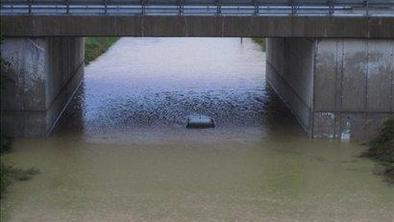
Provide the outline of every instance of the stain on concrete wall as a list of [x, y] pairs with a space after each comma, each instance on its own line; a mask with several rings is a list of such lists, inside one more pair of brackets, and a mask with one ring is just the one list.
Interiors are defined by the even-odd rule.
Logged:
[[7, 73], [9, 79], [2, 90], [1, 97], [1, 130], [6, 134], [12, 136], [45, 136], [47, 135], [61, 113], [65, 105], [79, 85], [83, 73], [84, 49], [84, 43], [83, 38], [63, 37], [57, 37], [55, 38], [15, 38], [5, 39], [1, 47], [1, 53], [3, 58], [10, 63], [11, 72]]
[[[301, 124], [313, 138], [335, 138], [344, 140], [367, 139], [375, 136], [385, 120], [394, 117], [393, 103], [394, 67], [394, 40], [360, 39], [281, 39], [267, 40], [267, 79], [294, 113]], [[299, 108], [303, 102], [306, 109]], [[295, 99], [292, 93], [298, 95]], [[286, 69], [280, 69], [282, 65]], [[312, 43], [303, 44], [308, 41]]]
[[[320, 114], [328, 112], [334, 113], [335, 117], [331, 122], [331, 125], [323, 128], [315, 124], [313, 131], [313, 137], [326, 137], [327, 131], [333, 133], [335, 138], [346, 139], [348, 133], [351, 139], [365, 139], [373, 137], [377, 132], [383, 121], [393, 116], [392, 102], [393, 92], [394, 60], [393, 56], [394, 44], [394, 40], [354, 39], [320, 39], [317, 45], [316, 67], [314, 80], [315, 84], [314, 93], [315, 98], [314, 121], [321, 122], [322, 118]], [[336, 126], [331, 128], [333, 120]]]
[[18, 38], [20, 39], [7, 39], [2, 43], [1, 50], [1, 54], [4, 59], [10, 63], [10, 67], [14, 72], [6, 73], [7, 79], [11, 79], [5, 85], [5, 93], [9, 96], [2, 96], [1, 110], [18, 111], [40, 111], [45, 109], [45, 82], [46, 74], [48, 71], [48, 58], [46, 54], [47, 46], [46, 42], [41, 39], [30, 39], [26, 40]]

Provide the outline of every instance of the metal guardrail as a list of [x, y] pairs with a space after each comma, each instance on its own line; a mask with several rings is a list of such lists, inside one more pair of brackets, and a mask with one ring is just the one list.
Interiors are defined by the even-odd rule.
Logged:
[[309, 15], [332, 16], [336, 15], [359, 16], [394, 16], [394, 0], [0, 0], [1, 7], [0, 11], [2, 15], [56, 15], [60, 14], [69, 15], [156, 15], [243, 15], [253, 16], [270, 15]]

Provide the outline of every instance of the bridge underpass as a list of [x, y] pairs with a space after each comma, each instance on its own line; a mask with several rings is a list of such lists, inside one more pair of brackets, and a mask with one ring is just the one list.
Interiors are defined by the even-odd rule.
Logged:
[[331, 1], [324, 1], [312, 8], [309, 1], [285, 1], [278, 5], [264, 5], [264, 1], [240, 1], [251, 5], [232, 5], [240, 8], [235, 12], [223, 14], [222, 6], [214, 2], [202, 8], [211, 7], [217, 10], [210, 14], [201, 15], [201, 11], [196, 14], [188, 15], [179, 10], [184, 6], [179, 4], [167, 6], [166, 13], [149, 14], [149, 7], [157, 7], [162, 5], [136, 5], [140, 13], [128, 14], [111, 12], [106, 5], [93, 1], [94, 10], [88, 10], [92, 5], [84, 5], [87, 1], [74, 1], [80, 4], [60, 4], [56, 10], [47, 7], [50, 3], [57, 4], [64, 1], [37, 1], [36, 5], [19, 3], [18, 11], [8, 8], [14, 1], [2, 1], [1, 30], [6, 38], [1, 49], [2, 55], [10, 64], [15, 73], [9, 76], [9, 82], [2, 96], [2, 131], [14, 136], [45, 136], [49, 134], [78, 87], [83, 75], [84, 42], [82, 37], [91, 36], [179, 37], [267, 37], [267, 80], [293, 112], [310, 137], [317, 138], [364, 139], [375, 135], [384, 120], [394, 115], [394, 26], [393, 5], [391, 1], [370, 6], [362, 4], [358, 1], [345, 1], [332, 5]]

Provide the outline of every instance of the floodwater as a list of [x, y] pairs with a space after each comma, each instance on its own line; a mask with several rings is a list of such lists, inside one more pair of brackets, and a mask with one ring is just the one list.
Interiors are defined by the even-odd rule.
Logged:
[[[14, 142], [15, 151], [5, 158], [19, 167], [37, 167], [42, 172], [31, 180], [15, 183], [1, 202], [3, 221], [29, 222], [48, 221], [52, 222], [89, 221], [105, 222], [142, 221], [254, 221], [358, 221], [394, 222], [394, 188], [372, 173], [376, 165], [371, 161], [357, 156], [366, 148], [356, 144], [317, 140], [309, 140], [285, 106], [265, 83], [265, 55], [258, 46], [249, 39], [244, 39], [242, 45], [239, 38], [122, 38], [106, 53], [88, 66], [82, 86], [62, 118], [53, 135], [46, 139], [19, 139]], [[217, 128], [212, 129], [186, 129], [186, 118], [194, 113], [214, 117]]]

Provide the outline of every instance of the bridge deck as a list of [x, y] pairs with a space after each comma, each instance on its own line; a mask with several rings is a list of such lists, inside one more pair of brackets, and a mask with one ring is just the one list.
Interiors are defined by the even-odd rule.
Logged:
[[246, 0], [1, 0], [1, 31], [7, 37], [77, 36], [154, 36], [215, 37], [289, 37], [336, 38], [394, 38], [394, 0]]

